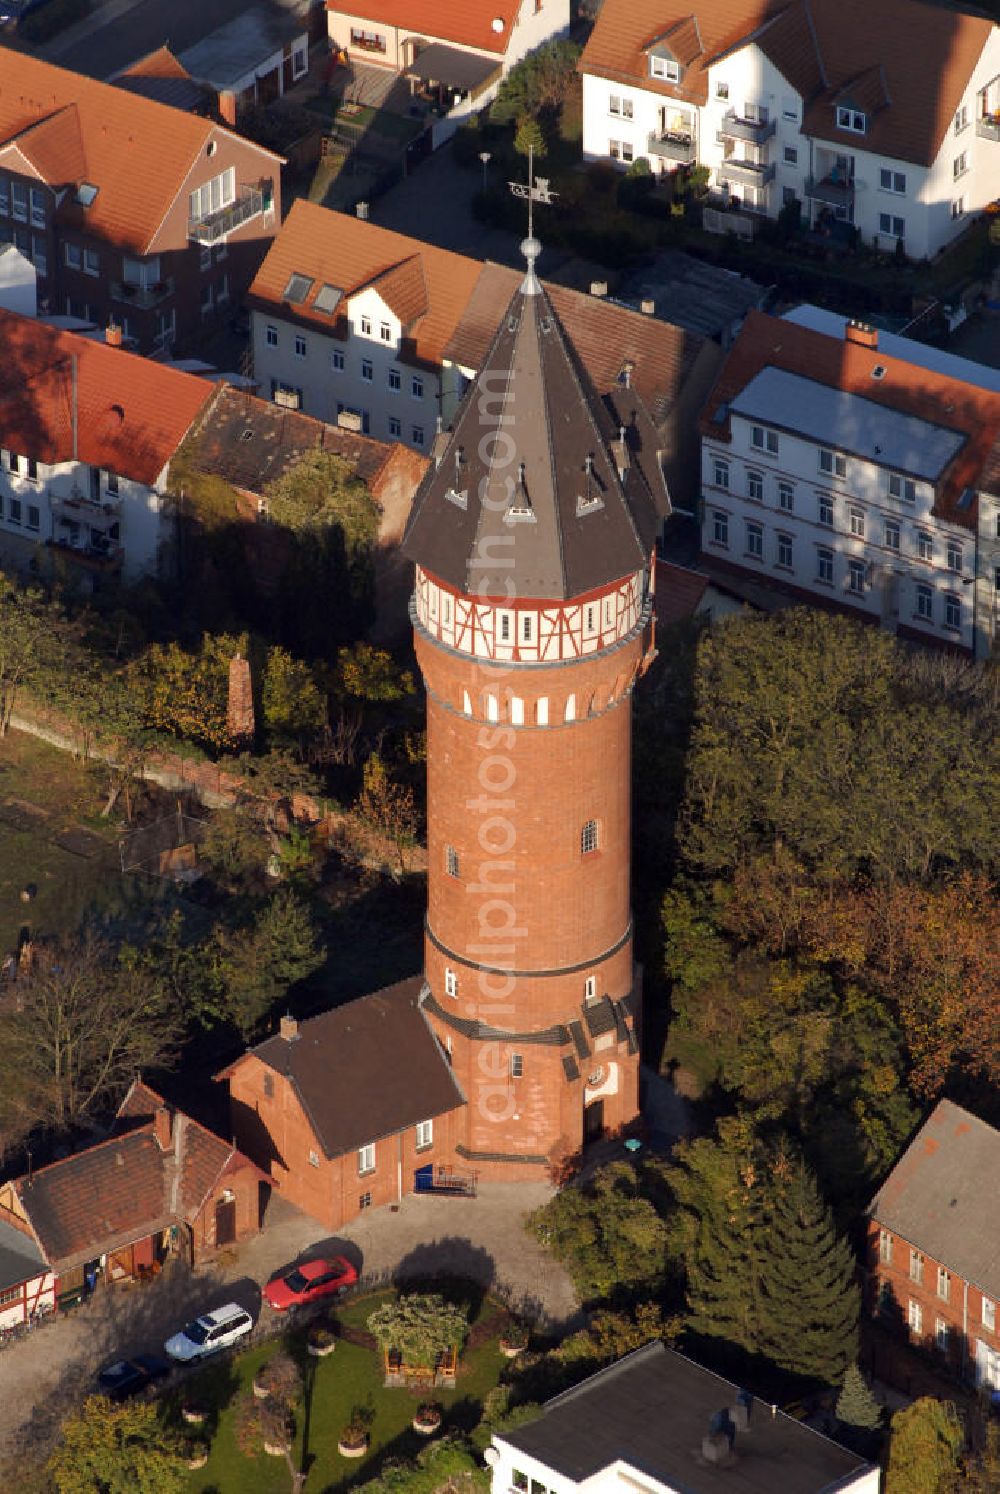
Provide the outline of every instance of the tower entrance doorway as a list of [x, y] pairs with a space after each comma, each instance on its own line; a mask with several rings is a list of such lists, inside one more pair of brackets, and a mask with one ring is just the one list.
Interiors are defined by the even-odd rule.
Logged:
[[605, 1129], [604, 1120], [604, 1105], [603, 1100], [597, 1099], [586, 1104], [584, 1108], [584, 1143], [588, 1144], [599, 1140], [603, 1137]]

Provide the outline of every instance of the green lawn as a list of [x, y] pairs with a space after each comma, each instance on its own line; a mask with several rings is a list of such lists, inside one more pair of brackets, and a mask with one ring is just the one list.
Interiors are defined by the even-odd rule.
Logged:
[[[35, 939], [75, 930], [86, 908], [126, 900], [129, 893], [120, 874], [115, 831], [98, 817], [107, 784], [101, 768], [82, 766], [69, 755], [25, 734], [12, 732], [0, 741], [0, 959], [17, 948], [20, 929], [26, 925]], [[57, 837], [82, 826], [104, 844], [76, 842], [96, 855], [78, 855], [58, 844]], [[23, 903], [20, 892], [31, 883], [38, 891], [32, 902]]]
[[[382, 1355], [339, 1338], [334, 1354], [316, 1360], [305, 1354], [303, 1333], [293, 1331], [285, 1342], [306, 1372], [306, 1400], [298, 1415], [298, 1432], [293, 1456], [297, 1467], [301, 1467], [304, 1452], [310, 1461], [308, 1488], [333, 1494], [373, 1478], [386, 1457], [412, 1459], [426, 1446], [426, 1440], [412, 1431], [411, 1422], [418, 1402], [432, 1397], [445, 1409], [444, 1430], [470, 1431], [479, 1422], [483, 1397], [497, 1384], [505, 1362], [494, 1337], [462, 1354], [456, 1388], [423, 1392], [384, 1388]], [[234, 1442], [232, 1401], [239, 1392], [249, 1386], [260, 1365], [280, 1346], [278, 1341], [253, 1350], [231, 1362], [212, 1366], [189, 1383], [186, 1393], [205, 1401], [217, 1421], [208, 1465], [191, 1475], [191, 1494], [285, 1494], [289, 1483], [287, 1466], [282, 1458], [246, 1458]], [[364, 1406], [373, 1414], [370, 1456], [349, 1462], [336, 1451], [339, 1436], [354, 1406]], [[363, 1328], [369, 1313], [392, 1293], [383, 1292], [357, 1299], [336, 1313], [339, 1321], [350, 1327]], [[498, 1305], [487, 1299], [482, 1311], [491, 1313]]]

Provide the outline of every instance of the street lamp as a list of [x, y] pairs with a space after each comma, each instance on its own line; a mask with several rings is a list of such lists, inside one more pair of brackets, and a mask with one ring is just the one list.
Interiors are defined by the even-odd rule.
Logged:
[[487, 170], [488, 164], [491, 158], [491, 153], [487, 151], [480, 152], [479, 158], [482, 164], [483, 170], [483, 192], [486, 193], [487, 189]]

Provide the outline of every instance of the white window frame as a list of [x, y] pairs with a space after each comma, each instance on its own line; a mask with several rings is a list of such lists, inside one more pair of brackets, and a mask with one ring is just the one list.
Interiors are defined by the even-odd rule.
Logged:
[[850, 533], [853, 538], [864, 539], [866, 531], [866, 517], [865, 510], [856, 506], [851, 506], [849, 517]]
[[712, 543], [721, 547], [728, 548], [729, 515], [723, 510], [712, 510]]
[[297, 358], [305, 359], [307, 352], [307, 345], [305, 337], [300, 334], [296, 334], [294, 340], [294, 353]]
[[832, 585], [834, 580], [834, 551], [828, 547], [817, 547], [817, 582]]
[[899, 521], [886, 519], [884, 529], [884, 543], [886, 548], [896, 553], [900, 552], [900, 537], [901, 533]]
[[272, 324], [268, 324], [265, 329], [265, 342], [267, 347], [278, 347], [279, 343], [279, 339], [278, 328]]
[[433, 1146], [433, 1119], [427, 1119], [416, 1124], [415, 1131], [415, 1146], [417, 1151], [425, 1150]]
[[929, 584], [917, 584], [916, 593], [916, 615], [921, 621], [933, 622], [933, 589]]
[[681, 70], [679, 65], [674, 59], [650, 55], [650, 77], [675, 84], [680, 81]]
[[366, 1176], [376, 1171], [376, 1144], [373, 1142], [365, 1144], [358, 1148], [358, 1176]]
[[960, 632], [962, 625], [962, 601], [960, 596], [953, 592], [947, 592], [944, 597], [944, 627]]
[[842, 453], [830, 448], [818, 448], [818, 460], [819, 470], [822, 474], [842, 479], [846, 477], [846, 458]]
[[864, 135], [868, 126], [865, 114], [852, 108], [844, 106], [837, 106], [836, 117], [837, 128]]
[[747, 557], [759, 560], [763, 559], [764, 534], [763, 525], [757, 521], [745, 520], [745, 549]]
[[984, 1295], [981, 1299], [981, 1308], [980, 1319], [982, 1327], [989, 1332], [996, 1332], [996, 1303]]
[[922, 1308], [920, 1303], [911, 1297], [908, 1302], [908, 1326], [911, 1334], [917, 1337], [922, 1337]]
[[723, 491], [728, 491], [730, 482], [730, 463], [723, 458], [718, 456], [713, 458], [714, 472], [714, 485]]
[[458, 993], [458, 982], [456, 972], [450, 968], [445, 968], [445, 994], [452, 999], [457, 999]]
[[785, 532], [778, 532], [776, 536], [776, 565], [783, 568], [792, 569], [794, 552], [793, 545], [793, 536]]

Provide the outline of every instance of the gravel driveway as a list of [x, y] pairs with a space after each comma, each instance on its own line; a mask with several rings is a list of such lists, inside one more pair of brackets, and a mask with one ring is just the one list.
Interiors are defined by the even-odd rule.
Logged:
[[26, 1442], [47, 1442], [64, 1416], [93, 1385], [95, 1372], [106, 1359], [143, 1350], [159, 1352], [166, 1337], [191, 1317], [233, 1298], [257, 1315], [261, 1307], [260, 1288], [278, 1268], [299, 1258], [326, 1253], [347, 1253], [365, 1275], [421, 1276], [450, 1271], [504, 1291], [513, 1301], [535, 1310], [551, 1325], [570, 1329], [580, 1321], [578, 1304], [567, 1274], [523, 1231], [523, 1216], [553, 1195], [550, 1186], [540, 1183], [527, 1185], [485, 1184], [476, 1199], [407, 1196], [395, 1211], [385, 1208], [365, 1213], [335, 1237], [325, 1235], [322, 1226], [278, 1198], [273, 1199], [263, 1232], [227, 1258], [194, 1272], [174, 1262], [149, 1286], [99, 1290], [88, 1302], [0, 1351], [0, 1447], [9, 1446], [18, 1435]]

